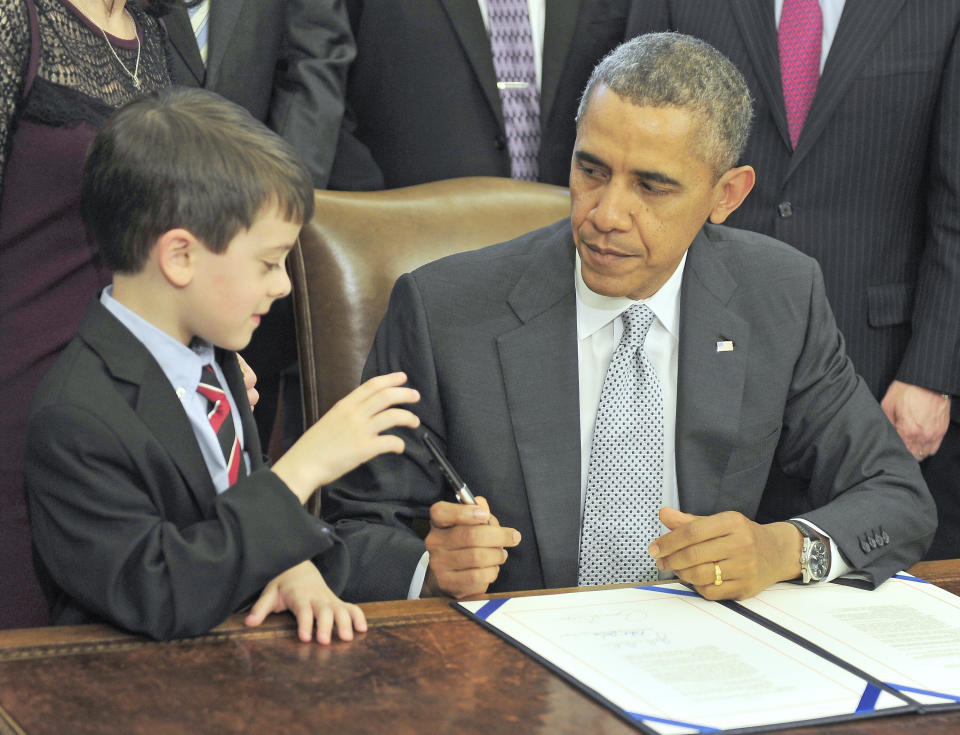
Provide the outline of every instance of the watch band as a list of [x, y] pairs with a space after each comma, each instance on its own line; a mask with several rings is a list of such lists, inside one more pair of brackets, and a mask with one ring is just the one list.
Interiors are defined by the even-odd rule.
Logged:
[[788, 522], [795, 526], [801, 533], [805, 537], [812, 539], [812, 540], [817, 539], [829, 546], [831, 540], [827, 536], [819, 532], [813, 527], [801, 519], [789, 519]]
[[801, 551], [800, 560], [802, 580], [804, 584], [821, 581], [828, 576], [832, 564], [830, 539], [803, 522], [795, 519], [791, 519], [787, 521], [799, 530], [803, 537], [803, 545]]

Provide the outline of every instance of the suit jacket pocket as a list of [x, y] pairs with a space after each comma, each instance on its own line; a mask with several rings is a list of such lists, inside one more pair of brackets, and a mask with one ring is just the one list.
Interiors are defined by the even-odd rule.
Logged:
[[753, 470], [762, 465], [771, 461], [779, 439], [781, 428], [779, 422], [774, 429], [758, 440], [750, 441], [735, 447], [730, 454], [724, 475], [727, 480], [734, 474]]
[[867, 287], [868, 311], [868, 324], [873, 327], [883, 327], [901, 324], [908, 322], [912, 311], [913, 289], [909, 283], [892, 283]]
[[886, 48], [885, 53], [877, 53], [865, 64], [857, 76], [858, 79], [922, 73], [939, 76], [944, 63], [942, 56], [935, 51], [926, 52], [921, 49], [915, 53], [904, 53], [900, 50], [892, 51]]

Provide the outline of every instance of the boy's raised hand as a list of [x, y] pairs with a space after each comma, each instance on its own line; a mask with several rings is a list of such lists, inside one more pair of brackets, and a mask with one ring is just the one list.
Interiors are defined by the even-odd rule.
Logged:
[[241, 355], [237, 353], [237, 358], [247, 394], [248, 401], [252, 410], [255, 408], [259, 400], [259, 393], [255, 387], [257, 381], [257, 377], [253, 370]]
[[420, 397], [418, 391], [403, 386], [407, 379], [404, 373], [399, 372], [371, 378], [338, 402], [293, 445], [273, 466], [273, 470], [304, 503], [319, 486], [337, 478], [366, 461], [382, 453], [403, 453], [405, 443], [397, 436], [381, 433], [388, 429], [399, 426], [415, 428], [419, 425], [419, 418], [407, 409], [396, 408], [397, 404], [416, 403]]
[[312, 561], [307, 560], [279, 575], [269, 582], [245, 619], [245, 624], [252, 627], [260, 625], [269, 613], [287, 610], [293, 613], [297, 621], [298, 637], [302, 642], [311, 642], [315, 628], [317, 642], [325, 645], [330, 643], [332, 630], [335, 624], [339, 639], [346, 641], [353, 640], [355, 630], [361, 633], [366, 632], [367, 625], [364, 613], [357, 605], [343, 602], [330, 589]]

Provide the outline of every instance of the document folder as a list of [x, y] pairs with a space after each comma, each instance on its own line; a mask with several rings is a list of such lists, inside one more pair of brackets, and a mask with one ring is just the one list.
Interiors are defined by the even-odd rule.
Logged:
[[456, 608], [544, 664], [644, 732], [666, 735], [721, 732], [740, 733], [945, 708], [960, 708], [960, 598], [912, 576], [901, 574], [870, 591], [834, 583], [818, 585], [779, 584], [742, 603], [708, 601], [679, 583], [452, 603]]

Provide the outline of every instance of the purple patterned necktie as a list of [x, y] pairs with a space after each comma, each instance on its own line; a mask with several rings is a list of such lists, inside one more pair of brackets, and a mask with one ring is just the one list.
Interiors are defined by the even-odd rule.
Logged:
[[816, 91], [819, 75], [822, 35], [822, 16], [818, 0], [784, 0], [778, 34], [778, 45], [781, 75], [787, 119], [788, 129], [792, 145], [796, 148], [800, 133]]
[[533, 46], [527, 0], [488, 0], [489, 28], [492, 55], [502, 107], [513, 178], [534, 181], [538, 178], [538, 154], [540, 138], [539, 93], [537, 88]]

